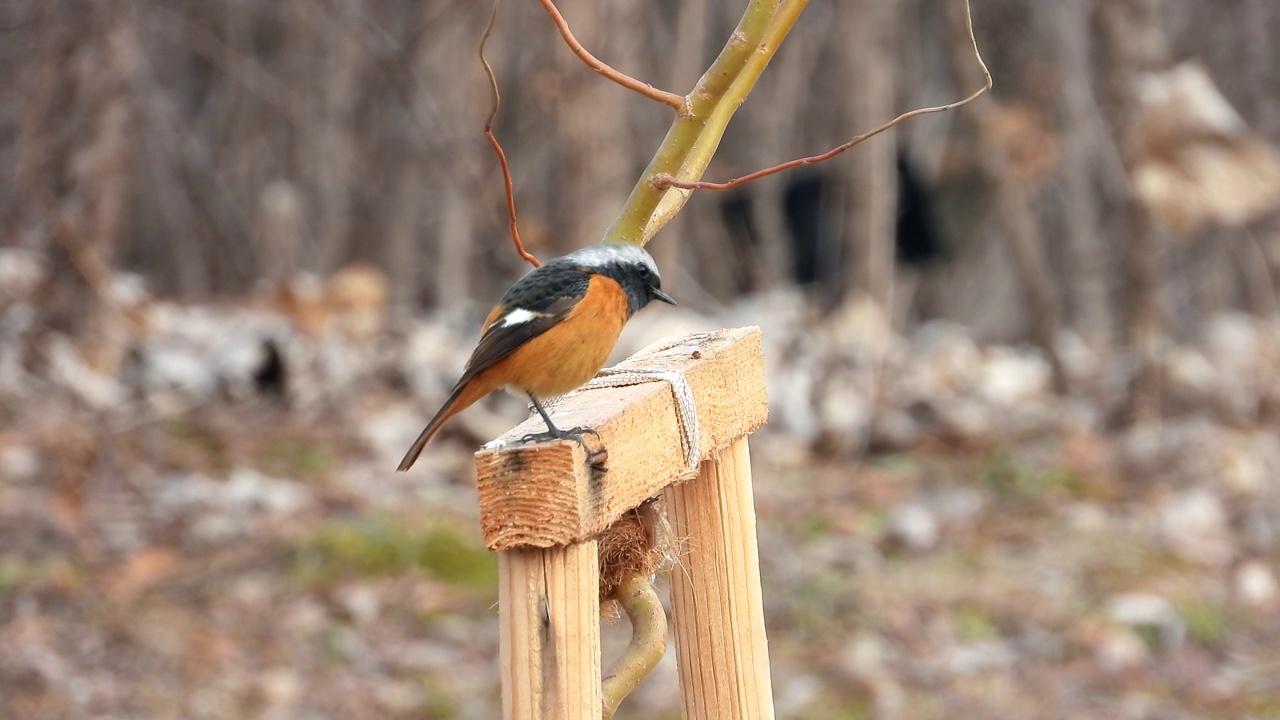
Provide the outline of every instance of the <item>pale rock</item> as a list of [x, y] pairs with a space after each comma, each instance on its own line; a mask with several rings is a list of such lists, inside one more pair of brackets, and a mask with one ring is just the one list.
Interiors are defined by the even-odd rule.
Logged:
[[1235, 583], [1236, 595], [1243, 604], [1254, 607], [1269, 607], [1273, 605], [1280, 594], [1280, 586], [1277, 582], [1276, 576], [1267, 563], [1260, 560], [1250, 560], [1240, 565], [1235, 574]]
[[1255, 498], [1272, 491], [1280, 482], [1280, 439], [1271, 431], [1229, 435], [1217, 446], [1221, 465], [1220, 477], [1223, 483], [1242, 497]]
[[1048, 363], [1038, 355], [1018, 352], [1009, 348], [991, 348], [983, 365], [976, 393], [983, 399], [998, 406], [1014, 407], [1035, 398], [1043, 398], [1050, 390], [1051, 370]]
[[[255, 376], [268, 359], [267, 343], [271, 342], [285, 354], [298, 343], [286, 317], [277, 313], [257, 309], [183, 306], [175, 303], [155, 303], [149, 307], [147, 318], [151, 330], [138, 346], [137, 383], [143, 390], [150, 403], [162, 412], [178, 412], [193, 403], [213, 400], [225, 393], [233, 399], [247, 398], [256, 391]], [[293, 382], [303, 374], [297, 364], [286, 358]]]
[[46, 350], [50, 380], [60, 386], [69, 389], [87, 404], [98, 410], [106, 410], [118, 407], [124, 402], [127, 396], [126, 390], [116, 379], [95, 371], [87, 365], [71, 340], [64, 335], [55, 335], [49, 338]]
[[908, 448], [918, 441], [921, 435], [920, 423], [904, 410], [896, 407], [888, 407], [874, 414], [871, 420], [870, 435], [870, 442], [878, 448], [893, 449], [901, 449]]
[[[212, 368], [217, 384], [233, 399], [242, 400], [252, 397], [257, 390], [255, 376], [269, 361], [268, 337], [255, 331], [245, 333], [231, 336], [216, 349], [213, 357]], [[281, 340], [277, 341], [278, 345], [287, 348], [292, 344]]]
[[1068, 330], [1062, 330], [1055, 339], [1055, 349], [1066, 372], [1072, 378], [1088, 378], [1097, 375], [1102, 367], [1102, 358], [1079, 334]]
[[[875, 717], [890, 718], [900, 717], [905, 693], [896, 681], [893, 666], [895, 654], [889, 643], [877, 633], [859, 632], [844, 648], [840, 655], [841, 664], [848, 676], [870, 690], [875, 704]], [[800, 717], [798, 713], [789, 713], [793, 717]]]
[[815, 399], [819, 421], [824, 431], [858, 439], [865, 438], [873, 417], [873, 410], [870, 400], [866, 395], [866, 384], [850, 368], [843, 371], [829, 374], [822, 384], [822, 389]]
[[246, 509], [258, 509], [274, 514], [290, 514], [297, 511], [308, 502], [310, 495], [299, 482], [269, 477], [249, 468], [236, 468], [222, 487], [223, 502], [228, 505]]
[[859, 632], [845, 646], [841, 654], [842, 664], [853, 677], [878, 677], [888, 672], [890, 652], [883, 637], [873, 632]]
[[943, 655], [943, 662], [950, 673], [957, 675], [969, 675], [1008, 668], [1017, 662], [1019, 656], [1008, 643], [1002, 640], [995, 639], [962, 644], [948, 648]]
[[938, 416], [940, 426], [945, 428], [950, 432], [966, 438], [989, 438], [995, 431], [996, 410], [981, 401], [967, 397], [952, 397], [937, 402], [933, 406]]
[[805, 674], [797, 674], [778, 687], [775, 697], [775, 709], [779, 717], [798, 717], [822, 696], [824, 683], [813, 675]]
[[1122, 470], [1130, 475], [1164, 478], [1180, 485], [1203, 482], [1206, 478], [1215, 477], [1219, 471], [1217, 453], [1205, 450], [1217, 447], [1220, 435], [1216, 425], [1202, 416], [1181, 420], [1169, 420], [1139, 424], [1122, 433], [1117, 444], [1118, 456], [1122, 462]]
[[1180, 391], [1194, 398], [1201, 398], [1213, 392], [1219, 380], [1218, 373], [1208, 359], [1200, 351], [1187, 347], [1176, 347], [1169, 350], [1164, 358], [1166, 375], [1170, 390], [1174, 392]]
[[932, 321], [922, 326], [915, 334], [913, 345], [914, 355], [912, 363], [905, 369], [902, 381], [903, 389], [912, 399], [930, 399], [968, 392], [979, 383], [981, 377], [982, 351], [960, 326], [941, 321]]
[[273, 711], [280, 712], [285, 710], [296, 704], [303, 691], [303, 683], [301, 678], [295, 670], [283, 667], [267, 668], [258, 675], [258, 686], [266, 705]]
[[974, 521], [984, 508], [986, 503], [986, 496], [976, 489], [964, 487], [942, 489], [929, 496], [926, 501], [926, 506], [939, 518], [950, 523], [968, 523]]
[[1062, 514], [1068, 526], [1074, 531], [1092, 534], [1105, 531], [1111, 521], [1103, 508], [1093, 503], [1074, 503], [1066, 508]]
[[835, 345], [848, 349], [854, 349], [860, 357], [879, 363], [899, 352], [903, 340], [893, 328], [890, 319], [875, 301], [866, 296], [860, 296], [846, 303], [822, 322], [821, 329], [829, 337], [835, 340]]
[[196, 474], [179, 475], [161, 480], [156, 501], [157, 507], [172, 515], [192, 519], [183, 525], [192, 538], [204, 542], [217, 542], [235, 537], [245, 532], [264, 516], [284, 516], [296, 512], [309, 502], [310, 495], [299, 483], [265, 476], [251, 469], [240, 468], [233, 471], [227, 481], [218, 481]]
[[294, 637], [307, 637], [320, 632], [333, 623], [329, 610], [314, 597], [300, 597], [288, 604], [280, 614], [279, 621], [280, 627]]
[[26, 300], [31, 300], [46, 278], [47, 269], [43, 256], [35, 251], [19, 247], [0, 247], [0, 305], [11, 302]]
[[1252, 318], [1241, 313], [1223, 313], [1210, 319], [1205, 333], [1206, 353], [1218, 376], [1217, 395], [1229, 411], [1240, 417], [1252, 417], [1256, 414], [1259, 397], [1258, 359], [1262, 342], [1258, 327]]
[[40, 469], [40, 456], [31, 445], [0, 442], [0, 478], [12, 480], [33, 478]]
[[939, 530], [938, 523], [933, 513], [921, 504], [905, 503], [892, 508], [889, 520], [889, 536], [911, 551], [922, 552], [935, 548], [939, 538]]
[[108, 281], [105, 291], [106, 297], [115, 308], [135, 308], [142, 305], [152, 298], [145, 277], [136, 273], [124, 272], [116, 272]]
[[352, 584], [340, 588], [336, 594], [336, 600], [357, 625], [367, 625], [378, 619], [382, 608], [381, 597], [377, 589], [367, 584]]
[[1228, 522], [1227, 513], [1219, 497], [1207, 489], [1195, 488], [1174, 495], [1163, 502], [1158, 511], [1159, 533], [1164, 544], [1177, 554], [1191, 561], [1212, 566], [1224, 564], [1230, 560], [1235, 551]]
[[442, 403], [459, 375], [467, 359], [467, 341], [448, 324], [443, 322], [415, 322], [408, 328], [399, 359], [399, 367], [414, 396], [433, 404]]
[[[813, 405], [813, 390], [817, 383], [816, 369], [804, 358], [796, 358], [788, 365], [776, 363], [780, 369], [766, 374], [769, 405], [770, 424], [782, 428], [808, 442], [815, 440], [822, 430]], [[766, 369], [772, 364], [767, 362]]]
[[415, 641], [405, 640], [396, 655], [396, 662], [397, 666], [419, 672], [447, 672], [455, 666], [457, 661], [455, 647], [446, 643], [441, 642], [433, 638], [429, 640]]
[[1104, 672], [1119, 672], [1139, 666], [1147, 660], [1150, 654], [1144, 642], [1136, 633], [1126, 628], [1108, 628], [1099, 632], [1093, 641], [1094, 658]]
[[194, 473], [161, 477], [157, 483], [157, 507], [174, 512], [182, 512], [209, 503], [216, 492], [217, 483], [205, 476]]
[[814, 313], [805, 292], [796, 286], [785, 285], [743, 297], [719, 313], [717, 327], [740, 327], [754, 325], [761, 327], [765, 346], [773, 344], [784, 346], [790, 344], [792, 338], [803, 329], [812, 326]]
[[428, 418], [414, 410], [409, 404], [393, 403], [361, 413], [356, 428], [363, 443], [370, 448], [382, 464], [393, 467], [411, 445], [422, 428], [426, 425]]
[[1108, 603], [1107, 615], [1111, 622], [1132, 629], [1148, 628], [1156, 631], [1165, 647], [1174, 647], [1180, 644], [1185, 634], [1185, 624], [1177, 610], [1172, 603], [1162, 596], [1147, 592], [1131, 592], [1113, 596]]
[[217, 390], [217, 377], [208, 357], [197, 350], [166, 345], [159, 345], [149, 349], [145, 356], [145, 385], [152, 403], [163, 412], [175, 412], [181, 409], [190, 401], [204, 401], [212, 398]]
[[376, 702], [385, 710], [394, 715], [408, 715], [422, 711], [422, 707], [428, 698], [423, 683], [417, 680], [381, 679], [373, 684], [372, 695]]

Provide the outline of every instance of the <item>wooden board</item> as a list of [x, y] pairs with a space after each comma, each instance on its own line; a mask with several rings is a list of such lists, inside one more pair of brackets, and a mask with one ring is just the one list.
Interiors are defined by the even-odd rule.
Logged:
[[[545, 429], [540, 419], [532, 418], [494, 441], [508, 444], [476, 453], [481, 525], [487, 547], [492, 550], [561, 545], [593, 537], [625, 512], [673, 484], [696, 474], [687, 467], [674, 396], [669, 382], [655, 381], [626, 387], [591, 389], [565, 398], [551, 414], [558, 427], [587, 426], [601, 433], [598, 441], [588, 435], [589, 444], [608, 448], [608, 473], [592, 473], [584, 450], [572, 440], [527, 446], [515, 444], [521, 436]], [[676, 370], [685, 376], [693, 392], [700, 438], [700, 460], [709, 457], [763, 424], [768, 417], [760, 329], [747, 326], [691, 336], [680, 341], [661, 340], [616, 367]], [[653, 350], [675, 344], [656, 354]]]
[[599, 720], [603, 705], [601, 680], [598, 548], [594, 540], [565, 547], [508, 551], [499, 554], [499, 594], [500, 654], [504, 720]]
[[672, 533], [682, 541], [676, 568], [670, 573], [672, 612], [684, 718], [733, 718], [737, 720], [772, 720], [774, 716], [768, 649], [765, 630], [748, 441], [745, 436], [703, 466], [697, 479], [666, 490], [664, 495]]

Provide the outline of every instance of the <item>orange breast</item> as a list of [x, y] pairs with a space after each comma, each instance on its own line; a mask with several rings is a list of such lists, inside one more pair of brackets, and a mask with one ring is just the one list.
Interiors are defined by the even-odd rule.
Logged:
[[589, 288], [583, 299], [563, 321], [523, 345], [506, 358], [479, 374], [477, 378], [527, 391], [540, 398], [562, 395], [591, 380], [607, 360], [627, 319], [627, 297], [616, 281], [601, 275], [593, 275], [590, 280]]

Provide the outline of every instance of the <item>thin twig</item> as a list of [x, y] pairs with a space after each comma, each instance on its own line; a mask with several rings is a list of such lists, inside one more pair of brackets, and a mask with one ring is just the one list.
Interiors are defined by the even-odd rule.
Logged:
[[602, 62], [585, 49], [572, 33], [566, 21], [556, 7], [553, 0], [540, 0], [568, 46], [581, 60], [598, 73], [615, 83], [658, 102], [671, 106], [680, 112], [684, 112], [686, 107], [686, 99], [679, 95], [658, 88], [623, 73]]
[[485, 55], [485, 47], [494, 27], [501, 0], [494, 0], [490, 16], [479, 45], [479, 57], [490, 82], [493, 100], [490, 112], [484, 126], [484, 132], [499, 160], [504, 179], [510, 232], [518, 254], [536, 268], [541, 265], [537, 258], [525, 250], [518, 231], [512, 178], [504, 151], [493, 133], [492, 128], [500, 103], [500, 94], [495, 74]]
[[986, 81], [982, 87], [964, 99], [944, 105], [915, 109], [901, 114], [885, 124], [857, 136], [830, 151], [817, 155], [792, 160], [721, 183], [700, 181], [687, 183], [667, 174], [661, 174], [654, 177], [652, 183], [659, 191], [671, 188], [690, 189], [728, 190], [760, 178], [799, 166], [820, 163], [836, 156], [874, 136], [879, 134], [910, 118], [920, 115], [948, 111], [969, 104], [992, 88], [993, 83], [991, 74], [980, 53], [974, 32], [970, 2], [966, 0], [967, 26], [974, 53]]

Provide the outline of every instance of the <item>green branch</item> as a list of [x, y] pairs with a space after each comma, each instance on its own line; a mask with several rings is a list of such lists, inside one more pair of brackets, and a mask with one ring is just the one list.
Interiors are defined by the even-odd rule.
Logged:
[[729, 121], [744, 100], [809, 0], [752, 0], [734, 32], [717, 58], [685, 99], [686, 111], [677, 116], [659, 149], [637, 183], [618, 217], [604, 235], [603, 242], [628, 242], [643, 245], [683, 207], [692, 191], [678, 188], [659, 189], [653, 180], [661, 174], [687, 181], [699, 180], [717, 149]]
[[648, 578], [643, 576], [633, 576], [623, 581], [615, 595], [625, 611], [632, 625], [632, 640], [624, 654], [610, 669], [602, 680], [603, 714], [605, 720], [611, 719], [621, 703], [656, 666], [665, 653], [667, 636], [667, 624], [665, 611]]

